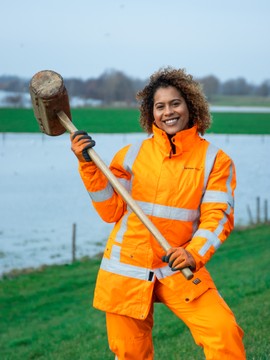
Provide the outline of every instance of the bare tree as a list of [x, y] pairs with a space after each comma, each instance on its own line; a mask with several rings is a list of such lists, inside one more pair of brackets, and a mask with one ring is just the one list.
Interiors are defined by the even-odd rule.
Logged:
[[101, 98], [105, 103], [118, 102], [124, 102], [128, 103], [130, 102], [134, 102], [135, 98], [135, 91], [133, 85], [132, 80], [123, 73], [119, 71], [110, 70], [105, 72], [98, 80], [99, 85], [101, 89]]
[[7, 104], [13, 107], [23, 107], [23, 97], [20, 95], [9, 95], [11, 96], [6, 96], [4, 100], [6, 104]]
[[222, 86], [222, 93], [225, 95], [247, 95], [253, 92], [251, 91], [253, 90], [251, 85], [249, 85], [245, 79], [241, 77], [241, 78], [236, 79], [232, 79], [225, 82]]
[[218, 78], [212, 75], [209, 75], [198, 80], [202, 85], [205, 93], [209, 101], [210, 100], [212, 99], [214, 95], [218, 94], [220, 90], [220, 82]]
[[270, 96], [270, 79], [264, 81], [257, 87], [256, 91], [256, 95], [265, 97]]
[[[106, 71], [97, 78], [90, 78], [86, 80], [75, 78], [65, 79], [65, 83], [70, 97], [79, 97], [85, 99], [90, 99], [99, 100], [108, 105], [113, 103], [132, 104], [136, 102], [136, 95], [137, 91], [143, 88], [147, 80], [135, 79], [129, 77], [122, 72], [113, 69]], [[201, 83], [208, 100], [212, 100], [214, 96], [218, 94], [229, 95], [239, 95], [270, 96], [270, 80], [265, 80], [259, 85], [250, 84], [242, 77], [228, 80], [222, 83], [218, 78], [213, 75], [209, 75], [196, 80]], [[0, 89], [11, 93], [5, 100], [8, 104], [15, 106], [21, 106], [23, 100], [20, 96], [20, 94], [28, 93], [29, 80], [21, 79], [16, 76], [8, 76], [0, 76]], [[14, 95], [16, 91], [18, 95]]]

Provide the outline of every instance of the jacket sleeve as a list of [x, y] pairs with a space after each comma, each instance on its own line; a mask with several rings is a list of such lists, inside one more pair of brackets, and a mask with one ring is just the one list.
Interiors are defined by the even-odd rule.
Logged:
[[196, 262], [196, 270], [198, 270], [209, 261], [212, 256], [219, 247], [228, 237], [234, 226], [234, 193], [236, 185], [236, 177], [234, 164], [230, 157], [221, 150], [219, 150], [216, 157], [214, 164], [209, 176], [205, 191], [202, 197], [200, 208], [200, 216], [199, 225], [190, 242], [186, 249], [192, 254]]
[[[97, 166], [92, 162], [79, 162], [79, 172], [94, 207], [102, 219], [107, 222], [110, 223], [118, 221], [126, 210], [126, 205], [121, 196], [117, 194], [105, 176]], [[129, 185], [130, 175], [123, 167], [124, 158], [128, 148], [129, 147], [125, 147], [116, 154], [109, 167], [111, 171], [126, 188]]]

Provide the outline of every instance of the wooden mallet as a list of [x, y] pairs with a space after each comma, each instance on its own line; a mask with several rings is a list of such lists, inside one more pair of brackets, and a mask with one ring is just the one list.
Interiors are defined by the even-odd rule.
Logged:
[[[71, 121], [71, 117], [68, 94], [63, 82], [63, 78], [56, 72], [49, 70], [45, 70], [37, 73], [31, 79], [29, 88], [33, 106], [34, 114], [39, 124], [41, 131], [50, 136], [57, 136], [62, 134], [67, 130], [70, 134], [78, 130]], [[106, 177], [116, 191], [123, 199], [155, 238], [166, 253], [171, 247], [163, 236], [133, 199], [128, 192], [98, 155], [93, 148], [87, 150], [92, 160]], [[192, 279], [194, 275], [189, 268], [184, 268], [180, 270], [187, 280]]]

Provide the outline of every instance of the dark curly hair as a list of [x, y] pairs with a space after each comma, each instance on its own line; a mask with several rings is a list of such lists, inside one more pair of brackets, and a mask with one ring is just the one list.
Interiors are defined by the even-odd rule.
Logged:
[[206, 99], [201, 86], [198, 82], [194, 80], [193, 76], [186, 73], [185, 69], [176, 69], [169, 67], [162, 68], [153, 74], [150, 78], [149, 82], [142, 90], [138, 92], [136, 97], [139, 102], [140, 100], [140, 125], [148, 134], [152, 134], [152, 125], [154, 121], [153, 112], [154, 96], [158, 88], [172, 86], [177, 89], [185, 100], [189, 111], [189, 128], [196, 124], [198, 128], [198, 132], [203, 135], [210, 126], [211, 124], [211, 117], [207, 100]]

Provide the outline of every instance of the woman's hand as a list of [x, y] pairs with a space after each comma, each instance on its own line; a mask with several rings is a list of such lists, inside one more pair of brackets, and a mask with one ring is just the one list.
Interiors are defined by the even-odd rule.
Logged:
[[195, 270], [196, 268], [196, 263], [193, 257], [188, 251], [181, 247], [177, 247], [175, 248], [170, 248], [166, 254], [166, 255], [162, 257], [162, 261], [169, 263], [169, 267], [170, 266], [172, 271], [180, 270], [181, 269], [187, 267], [191, 268], [191, 270]]
[[87, 151], [87, 149], [91, 148], [95, 145], [95, 141], [84, 131], [76, 131], [70, 135], [71, 143], [71, 149], [74, 153], [80, 162], [89, 162], [92, 160], [91, 159]]

